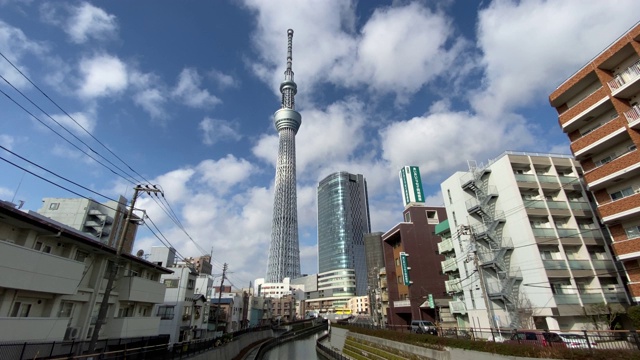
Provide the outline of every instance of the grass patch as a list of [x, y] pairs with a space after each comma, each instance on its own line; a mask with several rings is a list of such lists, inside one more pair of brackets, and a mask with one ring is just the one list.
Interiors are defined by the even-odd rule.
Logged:
[[389, 330], [369, 329], [345, 325], [331, 325], [346, 329], [352, 332], [381, 338], [389, 340], [428, 348], [438, 350], [446, 350], [447, 347], [467, 350], [487, 352], [501, 355], [512, 356], [539, 358], [566, 359], [571, 360], [634, 360], [640, 359], [640, 351], [634, 350], [612, 350], [600, 349], [592, 351], [579, 349], [572, 349], [553, 347], [545, 347], [511, 344], [495, 343], [491, 341], [475, 341], [468, 339], [459, 339], [417, 334], [405, 333]]

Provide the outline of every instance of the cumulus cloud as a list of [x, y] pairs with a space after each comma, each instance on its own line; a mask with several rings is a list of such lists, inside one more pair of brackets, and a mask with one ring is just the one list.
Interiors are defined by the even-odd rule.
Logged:
[[89, 136], [87, 135], [93, 132], [97, 124], [95, 111], [91, 110], [86, 112], [78, 112], [70, 113], [68, 117], [66, 114], [54, 114], [50, 116], [58, 123], [67, 129], [79, 136]]
[[181, 101], [186, 105], [195, 108], [211, 108], [222, 102], [218, 97], [209, 93], [208, 89], [202, 89], [201, 86], [202, 78], [194, 68], [184, 68], [179, 75], [178, 82], [172, 93], [173, 96]]
[[203, 143], [207, 145], [212, 145], [218, 142], [225, 141], [237, 141], [242, 137], [238, 131], [236, 123], [232, 123], [232, 122], [205, 117], [200, 123], [199, 127], [202, 132], [203, 139]]
[[12, 136], [5, 134], [0, 134], [0, 145], [1, 145], [10, 150], [12, 149], [15, 142], [15, 138]]
[[102, 9], [86, 2], [84, 2], [69, 10], [71, 14], [64, 26], [64, 29], [70, 37], [73, 42], [78, 43], [83, 43], [90, 39], [102, 40], [114, 37], [118, 29], [118, 25], [115, 16], [108, 13]]
[[200, 180], [220, 193], [225, 193], [233, 186], [248, 180], [250, 175], [257, 170], [254, 165], [244, 159], [239, 159], [229, 153], [226, 157], [218, 160], [205, 160], [198, 165], [197, 169], [200, 176]]
[[229, 75], [223, 73], [217, 70], [213, 69], [208, 72], [207, 76], [217, 83], [220, 88], [235, 88], [239, 86], [239, 79], [233, 77]]
[[[536, 102], [544, 102], [549, 93], [566, 78], [581, 67], [591, 58], [612, 42], [611, 34], [622, 34], [638, 20], [637, 14], [632, 11], [612, 12], [609, 4], [604, 2], [594, 2], [585, 7], [584, 1], [574, 0], [560, 2], [544, 0], [527, 0], [523, 1], [497, 0], [479, 12], [477, 43], [482, 52], [482, 63], [485, 73], [483, 82], [487, 88], [472, 93], [472, 103], [477, 111], [493, 116]], [[633, 9], [636, 3], [632, 0], [623, 0], [615, 4], [621, 8]]]
[[[46, 46], [38, 42], [28, 38], [21, 29], [12, 26], [1, 20], [0, 21], [0, 47], [7, 58], [26, 75], [29, 76], [29, 68], [22, 63], [23, 57], [36, 55], [37, 56], [43, 55], [47, 50]], [[0, 74], [11, 83], [18, 88], [23, 88], [28, 84], [27, 80], [6, 61], [3, 58], [0, 62]]]
[[78, 91], [81, 96], [87, 98], [94, 98], [113, 95], [121, 92], [127, 88], [129, 82], [127, 68], [126, 64], [117, 57], [106, 54], [99, 54], [89, 58], [82, 58], [79, 66], [80, 72], [82, 77], [80, 87]]

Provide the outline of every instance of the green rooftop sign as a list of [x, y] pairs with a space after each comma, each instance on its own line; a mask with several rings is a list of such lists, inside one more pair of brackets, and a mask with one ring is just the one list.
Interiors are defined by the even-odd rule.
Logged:
[[403, 283], [408, 286], [411, 284], [409, 273], [410, 267], [409, 269], [408, 264], [407, 257], [409, 256], [408, 254], [404, 252], [400, 252], [400, 260], [402, 273]]

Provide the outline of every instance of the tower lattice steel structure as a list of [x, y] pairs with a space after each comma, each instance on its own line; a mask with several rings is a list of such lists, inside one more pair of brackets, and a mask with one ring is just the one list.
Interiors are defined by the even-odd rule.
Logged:
[[274, 206], [273, 210], [272, 233], [268, 262], [266, 282], [281, 282], [285, 277], [294, 278], [300, 277], [300, 261], [298, 235], [297, 208], [296, 173], [295, 136], [301, 124], [301, 114], [296, 111], [294, 98], [297, 92], [297, 86], [294, 80], [294, 74], [292, 70], [292, 46], [293, 30], [289, 29], [288, 33], [287, 67], [284, 74], [285, 78], [279, 87], [282, 95], [281, 107], [274, 115], [274, 123], [279, 135], [279, 146], [276, 170]]

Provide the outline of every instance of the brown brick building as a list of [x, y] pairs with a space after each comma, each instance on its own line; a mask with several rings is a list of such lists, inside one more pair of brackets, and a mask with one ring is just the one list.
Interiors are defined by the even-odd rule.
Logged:
[[[442, 273], [441, 262], [446, 258], [438, 253], [438, 244], [442, 239], [435, 235], [435, 227], [440, 222], [446, 220], [446, 211], [444, 207], [433, 207], [417, 205], [410, 205], [405, 209], [403, 214], [405, 222], [400, 223], [382, 235], [382, 241], [388, 285], [389, 306], [387, 316], [387, 323], [391, 326], [405, 326], [410, 324], [412, 320], [428, 320], [432, 321], [441, 320], [443, 316], [448, 318], [448, 305], [451, 298], [447, 294], [445, 288], [445, 282], [449, 278]], [[408, 286], [403, 277], [401, 253], [407, 254], [406, 261], [410, 283]], [[428, 303], [429, 294], [433, 296], [435, 308], [430, 307]], [[446, 306], [445, 311], [437, 312], [441, 309]]]
[[637, 149], [640, 141], [640, 45], [640, 22], [558, 87], [548, 98], [559, 114], [559, 124], [571, 141], [571, 150], [584, 169], [584, 180], [596, 200], [601, 219], [608, 229], [611, 236], [616, 257], [623, 263], [632, 297], [635, 302], [640, 302], [640, 154]]

